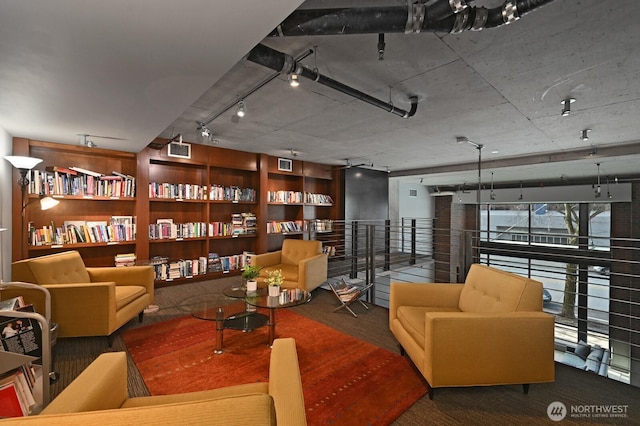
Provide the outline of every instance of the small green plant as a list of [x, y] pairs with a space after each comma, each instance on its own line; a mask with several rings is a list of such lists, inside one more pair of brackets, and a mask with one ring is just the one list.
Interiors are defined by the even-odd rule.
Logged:
[[245, 280], [249, 281], [254, 280], [259, 277], [260, 270], [261, 268], [257, 266], [250, 265], [246, 265], [243, 269], [242, 272], [242, 276]]
[[267, 277], [266, 281], [269, 286], [281, 286], [284, 280], [284, 278], [280, 269], [269, 271], [267, 273]]

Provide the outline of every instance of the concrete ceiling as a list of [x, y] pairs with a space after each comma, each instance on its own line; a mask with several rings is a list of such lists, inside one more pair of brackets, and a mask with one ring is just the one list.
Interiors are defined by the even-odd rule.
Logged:
[[[483, 146], [481, 161], [485, 181], [490, 170], [496, 182], [571, 182], [595, 176], [598, 162], [602, 176], [640, 177], [640, 28], [634, 18], [640, 9], [636, 1], [557, 0], [526, 15], [516, 22], [499, 28], [456, 34], [386, 34], [385, 60], [378, 61], [376, 34], [263, 38], [299, 5], [300, 1], [239, 2], [196, 0], [157, 3], [153, 0], [92, 2], [77, 0], [38, 0], [22, 1], [0, 0], [0, 126], [15, 136], [79, 145], [81, 133], [119, 139], [88, 136], [100, 147], [138, 152], [156, 137], [170, 138], [180, 133], [185, 141], [281, 156], [337, 165], [367, 164], [401, 178], [430, 185], [459, 185], [477, 182], [478, 150], [471, 144], [455, 142], [461, 135]], [[242, 58], [259, 42], [295, 57], [311, 48], [316, 52], [301, 61], [305, 66], [407, 111], [411, 94], [420, 97], [416, 116], [406, 120], [306, 79], [294, 90], [282, 75], [245, 97], [275, 72]], [[353, 6], [406, 5], [405, 1], [346, 1], [309, 0], [300, 7], [312, 9]], [[248, 114], [239, 120], [231, 107], [244, 96]], [[215, 136], [204, 139], [197, 127], [220, 113], [208, 126]], [[562, 99], [575, 98], [569, 117], [561, 117]], [[473, 1], [474, 6], [496, 7], [502, 1]], [[579, 138], [583, 129], [591, 129], [588, 142]]]

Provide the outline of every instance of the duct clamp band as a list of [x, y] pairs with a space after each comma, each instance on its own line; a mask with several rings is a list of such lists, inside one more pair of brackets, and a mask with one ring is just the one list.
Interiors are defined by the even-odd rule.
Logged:
[[502, 15], [504, 23], [507, 24], [514, 22], [520, 18], [517, 8], [517, 6], [514, 2], [508, 1], [503, 5]]
[[407, 0], [407, 22], [405, 26], [405, 34], [416, 33], [420, 33], [423, 25], [426, 14], [426, 9], [424, 4], [420, 3], [412, 2], [411, 0]]

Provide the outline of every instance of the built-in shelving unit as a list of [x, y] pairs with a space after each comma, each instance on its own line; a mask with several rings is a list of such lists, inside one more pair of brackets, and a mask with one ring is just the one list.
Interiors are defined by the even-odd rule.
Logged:
[[[78, 249], [88, 266], [113, 266], [116, 254], [135, 253], [138, 264], [165, 264], [164, 268], [181, 268], [180, 276], [161, 280], [158, 284], [177, 283], [204, 276], [210, 278], [227, 273], [239, 273], [239, 270], [213, 271], [209, 266], [211, 259], [221, 258], [233, 267], [241, 267], [246, 253], [259, 253], [279, 249], [284, 238], [304, 238], [340, 217], [340, 210], [334, 200], [340, 199], [340, 189], [331, 166], [286, 159], [291, 165], [290, 170], [278, 169], [281, 159], [267, 155], [196, 144], [191, 144], [190, 158], [170, 157], [165, 140], [158, 140], [138, 154], [27, 140], [16, 138], [14, 142], [14, 155], [27, 155], [44, 159], [35, 169], [43, 171], [52, 167], [66, 168], [76, 166], [106, 175], [116, 172], [134, 179], [135, 196], [54, 195], [62, 201], [55, 209], [45, 211], [29, 206], [25, 212], [25, 223], [32, 223], [35, 229], [82, 220], [89, 223], [100, 221], [110, 222], [112, 217], [132, 217], [136, 230], [134, 239], [113, 241], [80, 242], [42, 245], [29, 245], [21, 252], [20, 232], [14, 232], [14, 260], [69, 249]], [[20, 226], [20, 191], [14, 191], [14, 230]], [[43, 191], [34, 191], [30, 199], [36, 200]]]

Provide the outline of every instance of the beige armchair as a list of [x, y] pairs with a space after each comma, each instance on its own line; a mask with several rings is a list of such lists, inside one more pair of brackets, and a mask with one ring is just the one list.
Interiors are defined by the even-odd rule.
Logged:
[[251, 260], [251, 264], [261, 268], [259, 282], [259, 286], [266, 286], [264, 280], [267, 276], [268, 272], [272, 270], [281, 269], [284, 277], [283, 288], [299, 288], [310, 292], [322, 284], [327, 280], [327, 272], [328, 264], [327, 255], [322, 252], [322, 243], [318, 241], [290, 239], [284, 239], [281, 250], [253, 256]]
[[[108, 336], [138, 314], [141, 321], [145, 307], [154, 301], [154, 274], [152, 266], [112, 267], [86, 267], [78, 251], [68, 251], [19, 261], [12, 263], [12, 280], [34, 283], [49, 289], [51, 297], [51, 320], [58, 324], [58, 337], [101, 336]], [[22, 291], [27, 302], [35, 305], [37, 311], [41, 312], [39, 305], [44, 303], [39, 294], [32, 294]]]
[[392, 283], [390, 293], [389, 320], [390, 329], [400, 344], [403, 352], [407, 354], [429, 384], [429, 396], [433, 399], [433, 389], [441, 387], [482, 386], [512, 384], [522, 384], [526, 394], [531, 383], [553, 382], [555, 373], [554, 354], [554, 316], [542, 312], [542, 283], [533, 280], [486, 266], [476, 264], [471, 267], [464, 284], [400, 283]]
[[195, 392], [129, 398], [127, 392], [127, 357], [125, 352], [109, 352], [102, 354], [71, 383], [38, 415], [0, 420], [1, 425], [85, 426], [90, 424], [113, 426], [143, 424], [147, 425], [258, 426], [262, 425], [303, 426], [307, 425], [303, 391], [295, 340], [291, 338], [274, 339], [270, 357], [268, 382], [257, 382]]

